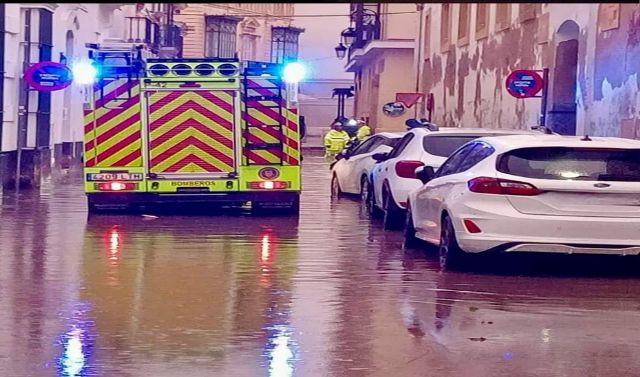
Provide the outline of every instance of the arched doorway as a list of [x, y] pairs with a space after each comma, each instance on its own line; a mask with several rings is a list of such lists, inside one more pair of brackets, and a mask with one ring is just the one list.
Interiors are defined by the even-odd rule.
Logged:
[[558, 29], [555, 36], [556, 47], [555, 56], [555, 65], [553, 69], [552, 98], [551, 96], [552, 104], [548, 116], [550, 126], [554, 131], [564, 135], [576, 135], [576, 120], [577, 104], [576, 102], [579, 37], [580, 29], [577, 23], [571, 20], [566, 20]]

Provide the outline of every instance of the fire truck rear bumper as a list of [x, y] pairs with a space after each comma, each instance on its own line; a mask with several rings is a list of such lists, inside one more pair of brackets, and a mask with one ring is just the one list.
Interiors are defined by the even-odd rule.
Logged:
[[116, 193], [92, 193], [88, 194], [90, 204], [103, 207], [130, 205], [161, 204], [166, 203], [218, 203], [222, 204], [232, 202], [291, 202], [298, 201], [300, 193], [296, 191], [260, 192], [254, 191], [250, 192], [201, 193], [124, 193], [120, 192]]

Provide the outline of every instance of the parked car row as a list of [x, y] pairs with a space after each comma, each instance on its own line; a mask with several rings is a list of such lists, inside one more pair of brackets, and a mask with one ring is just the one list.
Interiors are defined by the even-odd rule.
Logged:
[[546, 253], [640, 255], [640, 141], [606, 137], [575, 137], [546, 134], [536, 131], [443, 128], [437, 129], [415, 128], [403, 134], [378, 134], [362, 143], [363, 153], [347, 155], [332, 167], [332, 193], [337, 196], [345, 193], [358, 194], [366, 203], [372, 217], [382, 217], [384, 229], [404, 229], [405, 245], [411, 247], [430, 245], [437, 248], [441, 267], [445, 269], [464, 267], [470, 254], [493, 252], [542, 252]]

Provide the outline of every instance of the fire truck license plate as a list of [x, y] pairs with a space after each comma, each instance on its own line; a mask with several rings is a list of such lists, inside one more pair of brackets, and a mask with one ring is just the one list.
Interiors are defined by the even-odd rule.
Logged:
[[88, 181], [116, 181], [120, 180], [129, 181], [139, 181], [143, 180], [143, 175], [140, 173], [95, 173], [91, 174], [88, 174]]

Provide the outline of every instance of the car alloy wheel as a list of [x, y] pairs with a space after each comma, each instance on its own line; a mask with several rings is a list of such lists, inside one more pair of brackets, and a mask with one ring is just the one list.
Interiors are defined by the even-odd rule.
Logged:
[[464, 251], [461, 250], [457, 242], [452, 222], [449, 216], [445, 216], [442, 220], [441, 227], [440, 245], [438, 250], [439, 258], [439, 263], [442, 270], [446, 270], [459, 269], [464, 267], [465, 258]]
[[406, 216], [406, 220], [404, 234], [404, 248], [415, 248], [419, 246], [419, 241], [416, 235], [416, 230], [413, 223], [412, 213], [410, 204], [409, 206], [408, 204]]
[[338, 180], [336, 175], [334, 174], [331, 181], [331, 196], [335, 198], [337, 198], [341, 196], [342, 194]]
[[400, 208], [398, 208], [388, 189], [385, 189], [383, 197], [384, 209], [384, 214], [383, 225], [385, 230], [401, 230], [404, 224], [405, 219], [401, 216], [402, 212]]

